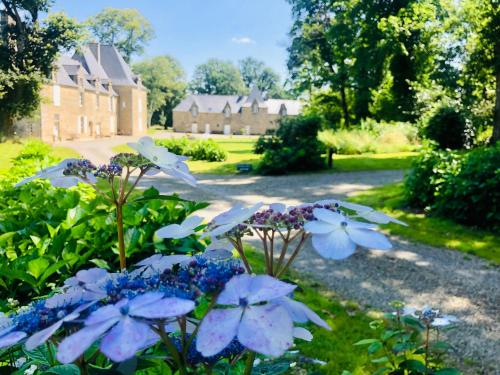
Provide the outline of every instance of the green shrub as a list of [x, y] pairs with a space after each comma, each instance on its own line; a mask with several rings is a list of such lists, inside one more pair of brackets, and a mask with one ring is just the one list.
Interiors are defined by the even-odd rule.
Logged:
[[472, 127], [467, 120], [462, 112], [453, 107], [447, 106], [443, 106], [437, 110], [435, 114], [431, 117], [423, 130], [423, 134], [426, 138], [436, 142], [439, 148], [444, 149], [459, 149], [468, 148], [472, 145], [474, 138], [474, 132]]
[[332, 147], [336, 153], [341, 154], [384, 153], [410, 151], [414, 149], [418, 143], [417, 130], [415, 126], [407, 123], [378, 123], [373, 120], [366, 120], [357, 128], [336, 130], [338, 131], [327, 130], [320, 132], [318, 137], [320, 141], [328, 147]]
[[289, 172], [300, 171], [310, 171], [324, 168], [325, 164], [322, 155], [324, 149], [319, 141], [317, 137], [321, 124], [320, 118], [316, 116], [301, 116], [299, 117], [282, 119], [276, 132], [276, 136], [267, 139], [263, 144], [264, 154], [257, 168], [260, 173], [267, 174], [285, 174]]
[[500, 229], [500, 142], [496, 146], [473, 149], [464, 156], [459, 169], [454, 173], [449, 174], [441, 189], [436, 192], [436, 199], [433, 209], [437, 214], [452, 218], [458, 222], [469, 225], [473, 225], [493, 229]]
[[405, 181], [405, 194], [406, 202], [412, 207], [428, 209], [432, 213], [449, 218], [464, 224], [493, 229], [500, 229], [500, 168], [500, 143], [495, 146], [478, 148], [465, 153], [429, 149], [422, 153], [415, 163]]
[[[24, 303], [34, 297], [49, 293], [53, 284], [59, 284], [80, 269], [97, 265], [117, 269], [118, 265], [116, 232], [110, 224], [116, 221], [114, 207], [100, 196], [96, 196], [94, 190], [84, 184], [70, 189], [53, 188], [48, 181], [40, 180], [15, 188], [12, 184], [35, 171], [37, 166], [47, 167], [46, 162], [53, 163], [55, 159], [48, 153], [50, 149], [38, 145], [28, 144], [14, 162], [14, 166], [0, 183], [0, 302], [0, 311], [8, 298], [14, 298]], [[155, 188], [134, 194], [124, 208], [125, 241], [128, 257], [133, 262], [155, 252], [188, 252], [198, 243], [192, 238], [185, 240], [160, 240], [154, 237], [155, 231], [166, 224], [179, 222], [194, 211], [207, 205], [187, 201], [174, 196], [161, 196]]]
[[169, 151], [178, 155], [182, 155], [190, 157], [194, 160], [203, 160], [211, 162], [224, 161], [227, 159], [227, 153], [221, 146], [211, 139], [201, 140], [194, 140], [192, 141], [185, 137], [183, 138], [172, 138], [156, 140], [156, 144], [167, 148]]

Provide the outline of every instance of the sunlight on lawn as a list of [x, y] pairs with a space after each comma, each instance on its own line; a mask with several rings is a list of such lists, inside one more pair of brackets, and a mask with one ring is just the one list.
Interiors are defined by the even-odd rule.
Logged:
[[458, 224], [450, 220], [437, 217], [430, 217], [420, 213], [413, 213], [403, 209], [403, 183], [398, 183], [372, 189], [355, 195], [348, 200], [370, 206], [380, 210], [407, 223], [408, 227], [400, 226], [396, 224], [390, 224], [386, 226], [389, 233], [406, 237], [413, 240], [434, 246], [450, 248], [481, 257], [500, 265], [500, 236], [496, 235], [491, 232], [475, 229]]

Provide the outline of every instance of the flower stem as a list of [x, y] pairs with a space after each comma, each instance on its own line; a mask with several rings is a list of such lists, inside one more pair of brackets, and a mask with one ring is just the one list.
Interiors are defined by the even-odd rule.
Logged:
[[289, 259], [286, 264], [285, 264], [281, 270], [276, 269], [276, 277], [278, 278], [284, 274], [288, 269], [293, 262], [300, 251], [304, 243], [308, 236], [308, 234], [304, 232], [303, 232], [299, 243], [295, 249], [292, 253]]
[[126, 259], [125, 246], [124, 237], [123, 214], [123, 206], [121, 202], [116, 202], [116, 217], [117, 223], [118, 245], [119, 249], [120, 269], [122, 270], [126, 269]]
[[254, 361], [255, 361], [256, 353], [252, 351], [251, 350], [248, 354], [247, 361], [246, 359], [246, 364], [244, 372], [244, 375], [251, 375], [253, 367]]
[[164, 325], [159, 323], [158, 327], [157, 332], [161, 338], [162, 341], [172, 356], [178, 367], [178, 370], [181, 375], [187, 375], [187, 372], [182, 362], [181, 357], [177, 349], [170, 339], [169, 338], [165, 331]]

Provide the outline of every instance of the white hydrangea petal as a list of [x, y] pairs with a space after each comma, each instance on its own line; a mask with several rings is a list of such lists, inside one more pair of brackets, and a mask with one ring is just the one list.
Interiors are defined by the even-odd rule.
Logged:
[[210, 236], [215, 237], [219, 236], [226, 233], [238, 225], [240, 223], [235, 222], [234, 223], [230, 223], [218, 226], [218, 227], [212, 230], [209, 234]]
[[327, 234], [316, 234], [312, 235], [312, 244], [314, 249], [323, 257], [327, 259], [341, 260], [346, 258], [353, 254], [356, 248], [356, 244], [350, 239], [345, 230], [339, 229]]
[[114, 305], [108, 305], [104, 306], [93, 312], [89, 315], [85, 321], [85, 325], [94, 325], [103, 323], [110, 320], [116, 320], [120, 319], [122, 315], [119, 308], [125, 306], [128, 301], [127, 300], [123, 300]]
[[148, 266], [155, 264], [157, 262], [162, 258], [163, 258], [163, 255], [159, 254], [156, 254], [144, 259], [136, 264], [135, 266], [141, 267]]
[[147, 324], [140, 322], [128, 317], [125, 317], [116, 325], [110, 331], [102, 340], [100, 345], [100, 349], [102, 353], [115, 362], [121, 362], [135, 356], [137, 351], [146, 346], [146, 344], [150, 339], [150, 329]]
[[266, 301], [268, 301], [285, 296], [293, 292], [297, 285], [290, 284], [279, 280], [275, 278], [268, 275], [258, 275], [256, 276], [252, 276], [249, 293], [247, 299], [249, 304], [254, 304]]
[[269, 205], [269, 208], [273, 210], [273, 212], [278, 213], [282, 213], [282, 214], [286, 212], [287, 210], [287, 208], [285, 204], [281, 203], [273, 203]]
[[293, 342], [293, 323], [290, 317], [284, 308], [275, 304], [265, 304], [267, 305], [251, 306], [245, 309], [241, 322], [238, 329], [238, 339], [242, 345], [258, 353], [274, 357], [282, 356], [286, 350], [292, 346]]
[[331, 330], [331, 328], [324, 320], [305, 304], [301, 302], [292, 299], [288, 297], [282, 297], [276, 302], [283, 306], [287, 310], [291, 317], [294, 322], [301, 323], [305, 323], [309, 321], [313, 322], [315, 324], [328, 330]]
[[407, 224], [384, 213], [377, 211], [373, 210], [373, 211], [360, 212], [359, 215], [361, 217], [368, 221], [380, 224], [387, 224], [391, 222], [399, 224], [404, 226], [408, 226]]
[[182, 226], [188, 228], [193, 229], [201, 225], [203, 221], [203, 218], [199, 216], [193, 215], [188, 217], [182, 222]]
[[184, 238], [192, 234], [193, 234], [192, 230], [186, 228], [178, 224], [171, 224], [157, 230], [156, 235], [160, 238], [170, 238], [177, 239]]
[[86, 283], [94, 283], [103, 278], [107, 276], [108, 276], [108, 272], [104, 269], [96, 267], [89, 269], [85, 270], [81, 270], [76, 273], [76, 279], [81, 282]]
[[233, 257], [233, 253], [232, 252], [225, 249], [208, 249], [207, 247], [201, 256], [202, 257], [208, 260], [215, 261], [217, 261], [229, 259]]
[[315, 201], [313, 205], [320, 205], [324, 206], [326, 205], [335, 206], [336, 204], [340, 205], [341, 201], [334, 199], [325, 199], [321, 200]]
[[242, 275], [233, 276], [225, 285], [224, 289], [219, 295], [217, 299], [217, 303], [223, 305], [239, 305], [240, 299], [248, 297], [250, 292], [250, 288], [252, 281], [252, 276], [247, 274], [240, 274]]
[[296, 339], [297, 338], [307, 341], [312, 341], [313, 337], [313, 336], [310, 331], [302, 327], [294, 327], [293, 331], [293, 335]]
[[52, 186], [62, 188], [68, 188], [76, 186], [80, 182], [85, 182], [78, 177], [74, 176], [62, 176], [64, 177], [59, 177], [51, 178], [50, 181], [52, 185]]
[[371, 207], [354, 203], [342, 201], [338, 201], [339, 205], [350, 210], [356, 211], [357, 213], [371, 211], [374, 209]]
[[341, 222], [346, 221], [346, 218], [342, 215], [336, 212], [334, 212], [330, 210], [322, 208], [315, 208], [313, 211], [313, 215], [318, 219], [327, 223], [335, 225], [340, 225]]
[[128, 304], [129, 310], [131, 314], [136, 311], [142, 307], [147, 306], [160, 300], [164, 297], [164, 293], [160, 292], [148, 292], [141, 295], [139, 295], [134, 298], [128, 302]]
[[63, 320], [61, 319], [52, 325], [36, 333], [29, 337], [25, 344], [26, 349], [30, 351], [43, 344], [62, 326]]
[[220, 352], [229, 345], [236, 335], [238, 330], [238, 326], [240, 322], [243, 309], [239, 308], [230, 308], [228, 309], [213, 309], [206, 315], [202, 321], [197, 335], [196, 348], [203, 356], [208, 357], [218, 354]]
[[212, 222], [218, 225], [221, 225], [230, 223], [239, 212], [244, 209], [243, 205], [239, 203], [236, 203], [233, 207], [226, 211], [219, 214], [212, 219]]
[[376, 249], [383, 250], [388, 250], [392, 248], [392, 245], [385, 235], [375, 231], [365, 229], [351, 228], [347, 225], [346, 230], [352, 241], [358, 245], [363, 247]]
[[304, 229], [308, 232], [315, 234], [324, 234], [329, 233], [340, 227], [340, 224], [335, 224], [335, 225], [322, 221], [309, 221], [304, 224]]

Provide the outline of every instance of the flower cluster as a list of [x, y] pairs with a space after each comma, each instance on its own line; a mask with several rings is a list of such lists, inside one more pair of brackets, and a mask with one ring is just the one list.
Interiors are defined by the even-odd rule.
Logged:
[[95, 172], [94, 175], [99, 178], [106, 179], [111, 179], [115, 177], [120, 176], [122, 175], [123, 169], [121, 165], [112, 163], [111, 164], [105, 165], [100, 165]]
[[419, 309], [412, 307], [405, 307], [400, 311], [401, 315], [408, 315], [416, 318], [420, 320], [425, 326], [437, 328], [442, 328], [453, 324], [458, 322], [458, 317], [451, 315], [443, 315], [439, 310], [426, 306], [421, 309]]

